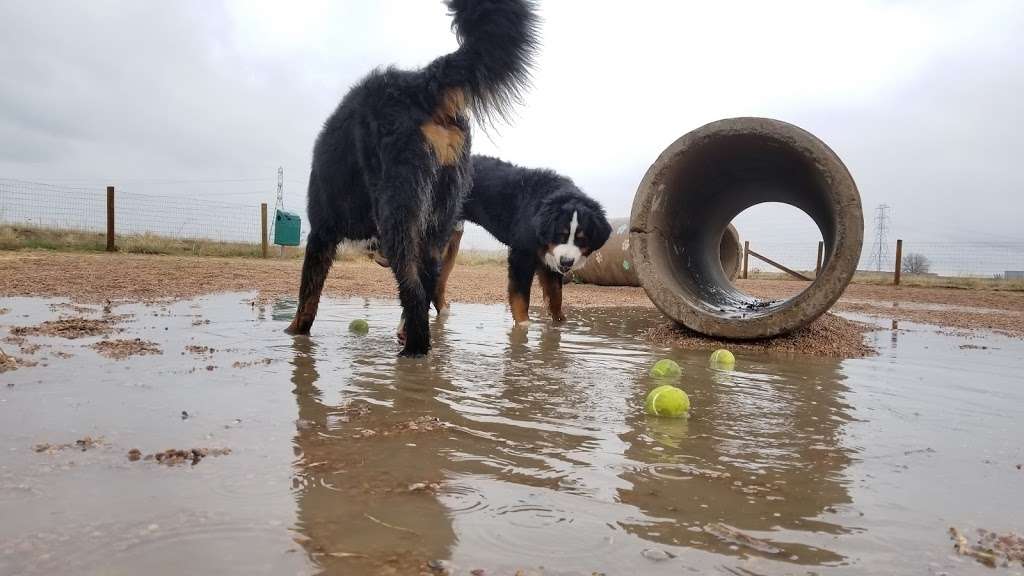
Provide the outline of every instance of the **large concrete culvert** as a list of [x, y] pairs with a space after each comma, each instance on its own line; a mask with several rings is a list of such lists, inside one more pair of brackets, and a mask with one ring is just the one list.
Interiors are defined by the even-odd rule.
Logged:
[[[841, 295], [856, 270], [862, 246], [863, 218], [859, 194], [853, 179], [837, 155], [814, 135], [786, 122], [763, 118], [733, 118], [710, 123], [685, 135], [671, 144], [647, 170], [634, 199], [630, 223], [630, 250], [641, 285], [657, 307], [669, 317], [695, 331], [716, 337], [746, 339], [778, 336], [805, 325], [827, 311]], [[724, 272], [719, 249], [723, 232], [734, 218], [749, 207], [766, 202], [786, 203], [803, 211], [817, 224], [824, 242], [823, 267], [814, 281], [801, 293], [785, 301], [764, 301], [738, 290]]]

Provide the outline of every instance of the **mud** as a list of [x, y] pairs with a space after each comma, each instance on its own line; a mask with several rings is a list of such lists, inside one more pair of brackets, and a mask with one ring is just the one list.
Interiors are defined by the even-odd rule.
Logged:
[[110, 359], [121, 360], [134, 356], [138, 356], [152, 354], [162, 354], [162, 351], [156, 343], [142, 340], [138, 338], [132, 339], [102, 340], [89, 346], [101, 355]]
[[1000, 567], [1024, 566], [1024, 537], [1014, 533], [1000, 534], [984, 529], [977, 529], [976, 538], [973, 543], [955, 527], [949, 527], [950, 538], [954, 541], [954, 549], [959, 555], [971, 557], [980, 563], [991, 568]]
[[33, 445], [33, 451], [37, 453], [42, 453], [53, 454], [63, 450], [72, 449], [78, 450], [83, 452], [105, 445], [103, 437], [95, 438], [87, 436], [72, 443], [56, 444], [44, 443]]
[[[31, 336], [49, 363], [2, 373], [0, 408], [0, 574], [406, 574], [841, 574], [992, 574], [992, 569], [955, 550], [945, 527], [956, 526], [971, 548], [1016, 550], [1009, 534], [1019, 534], [1024, 392], [1020, 386], [1024, 341], [986, 332], [942, 331], [922, 324], [848, 316], [872, 328], [861, 335], [874, 356], [844, 359], [762, 349], [738, 350], [735, 370], [719, 370], [706, 365], [713, 343], [694, 349], [647, 341], [648, 332], [665, 321], [651, 307], [571, 308], [564, 326], [541, 321], [515, 328], [502, 305], [457, 304], [448, 318], [431, 318], [435, 349], [427, 359], [399, 359], [393, 333], [401, 310], [390, 300], [326, 298], [313, 336], [293, 338], [282, 332], [295, 310], [292, 299], [254, 305], [252, 291], [150, 305], [114, 303], [110, 314], [132, 314], [119, 337], [154, 343], [166, 352], [113, 363], [86, 349], [105, 337]], [[679, 362], [693, 406], [689, 419], [649, 418], [643, 410], [651, 363], [666, 356]], [[39, 326], [69, 311], [44, 298], [6, 298], [0, 339], [14, 326]], [[351, 335], [346, 326], [356, 316], [370, 321], [367, 336]], [[102, 449], [77, 450], [72, 439], [103, 438]], [[69, 442], [50, 454], [34, 452], [34, 445]], [[212, 449], [226, 447], [231, 456], [212, 459]], [[842, 323], [830, 332], [854, 330]]]
[[194, 466], [198, 464], [205, 458], [209, 456], [223, 456], [231, 453], [230, 448], [211, 448], [167, 449], [163, 451], [143, 456], [139, 449], [134, 448], [128, 451], [128, 459], [133, 462], [138, 460], [151, 461], [168, 466], [174, 466], [187, 463]]
[[112, 334], [114, 330], [113, 321], [102, 319], [72, 318], [61, 318], [63, 319], [45, 321], [37, 326], [17, 326], [10, 329], [10, 334], [14, 336], [45, 336], [75, 339]]

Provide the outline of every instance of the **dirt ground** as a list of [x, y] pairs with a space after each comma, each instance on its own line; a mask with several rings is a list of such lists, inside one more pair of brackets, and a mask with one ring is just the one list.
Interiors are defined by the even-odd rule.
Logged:
[[[297, 260], [155, 256], [118, 254], [91, 254], [21, 251], [0, 253], [0, 296], [36, 296], [67, 297], [80, 302], [101, 302], [107, 300], [153, 300], [190, 297], [213, 292], [258, 290], [261, 300], [297, 294], [301, 262]], [[924, 323], [959, 329], [985, 329], [1024, 338], [1024, 292], [905, 287], [852, 284], [834, 309], [855, 312], [892, 319]], [[393, 278], [388, 270], [362, 258], [335, 263], [324, 291], [331, 297], [365, 296], [387, 298], [397, 297]], [[506, 301], [506, 269], [498, 264], [457, 265], [449, 284], [449, 299], [454, 302], [497, 303]], [[567, 285], [564, 296], [566, 307], [652, 306], [642, 289], [637, 288]], [[804, 283], [781, 280], [739, 280], [739, 288], [763, 298], [783, 298], [804, 288]], [[534, 286], [535, 304], [540, 304], [540, 289]]]

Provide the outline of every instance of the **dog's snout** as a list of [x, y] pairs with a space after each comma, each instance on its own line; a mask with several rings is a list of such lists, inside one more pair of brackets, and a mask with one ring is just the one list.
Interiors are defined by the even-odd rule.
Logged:
[[575, 262], [575, 258], [569, 257], [564, 256], [560, 258], [559, 263], [560, 267], [564, 269], [568, 269], [572, 267]]

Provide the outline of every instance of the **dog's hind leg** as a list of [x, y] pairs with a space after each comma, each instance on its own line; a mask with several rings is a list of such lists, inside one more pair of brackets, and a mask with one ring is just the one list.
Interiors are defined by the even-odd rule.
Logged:
[[334, 236], [326, 234], [322, 231], [312, 231], [307, 240], [301, 278], [298, 307], [294, 319], [286, 331], [292, 334], [303, 335], [308, 334], [315, 319], [323, 286], [333, 261], [334, 254], [337, 248], [338, 242]]
[[424, 285], [423, 264], [425, 250], [423, 205], [425, 194], [423, 190], [410, 185], [400, 186], [392, 184], [387, 193], [380, 195], [382, 199], [376, 207], [380, 245], [397, 282], [402, 309], [402, 318], [406, 338], [400, 356], [418, 356], [426, 354], [430, 350], [429, 320], [428, 316], [431, 294]]
[[434, 293], [434, 305], [439, 315], [448, 314], [449, 308], [446, 296], [447, 281], [455, 265], [455, 263], [460, 247], [461, 239], [463, 235], [463, 229], [459, 226], [453, 233], [445, 249], [441, 264], [441, 268]]
[[[443, 255], [439, 257], [430, 257], [424, 263], [424, 270], [437, 267], [440, 259], [440, 270], [434, 281], [424, 274], [423, 280], [425, 291], [431, 283], [435, 286], [433, 290], [433, 302], [439, 317], [443, 316], [449, 312], [446, 296], [446, 287], [448, 278], [454, 266], [463, 233], [460, 227], [452, 235], [448, 243], [443, 250]], [[404, 314], [397, 330], [396, 336], [400, 343], [404, 344], [406, 339], [405, 326]]]

